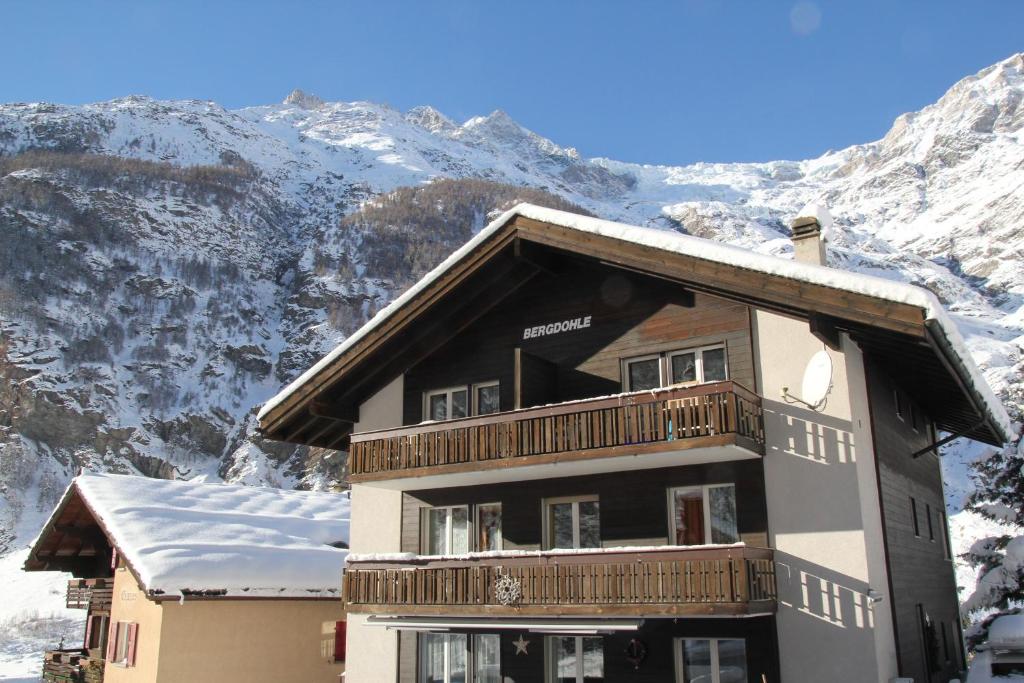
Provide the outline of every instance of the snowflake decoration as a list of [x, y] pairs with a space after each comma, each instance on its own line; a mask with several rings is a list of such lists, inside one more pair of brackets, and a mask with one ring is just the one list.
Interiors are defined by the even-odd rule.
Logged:
[[507, 574], [502, 574], [499, 569], [496, 580], [494, 590], [496, 600], [503, 605], [510, 606], [519, 602], [523, 596], [521, 581]]

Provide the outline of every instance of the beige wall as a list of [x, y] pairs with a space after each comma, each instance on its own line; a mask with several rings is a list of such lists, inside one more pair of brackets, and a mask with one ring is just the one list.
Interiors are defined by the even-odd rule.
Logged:
[[198, 683], [202, 681], [249, 683], [278, 683], [286, 681], [309, 683], [336, 683], [345, 666], [333, 662], [333, 634], [323, 634], [325, 622], [335, 622], [343, 618], [343, 607], [340, 600], [185, 600], [184, 605], [172, 600], [161, 604], [164, 612], [158, 683]]
[[[399, 552], [401, 547], [402, 492], [356, 484], [351, 487], [351, 525], [350, 548], [353, 553], [376, 553]], [[352, 614], [349, 621], [347, 650], [348, 654], [346, 679], [350, 682], [383, 682], [397, 680], [397, 633], [380, 628], [364, 626], [365, 616]], [[400, 376], [360, 405], [360, 422], [355, 425], [354, 432], [400, 426], [402, 422], [404, 379]]]
[[333, 662], [333, 624], [344, 617], [341, 600], [187, 600], [181, 605], [176, 599], [156, 603], [145, 597], [131, 573], [120, 568], [115, 575], [112, 621], [138, 622], [136, 666], [128, 667], [107, 664], [104, 679], [116, 683], [203, 683], [210, 680], [219, 683], [280, 683], [286, 681], [301, 681], [305, 683], [337, 683], [345, 665]]
[[806, 363], [825, 346], [811, 334], [806, 322], [758, 310], [754, 318], [759, 392], [764, 398], [766, 442], [765, 475], [770, 543], [775, 548], [780, 605], [777, 617], [782, 681], [811, 683], [828, 680], [875, 682], [888, 680], [896, 671], [890, 604], [869, 601], [867, 594], [870, 589], [885, 597], [889, 594], [862, 358], [855, 344], [845, 337], [840, 351], [829, 350], [833, 365], [833, 386], [826, 405], [817, 411], [781, 399], [782, 387], [799, 396]]
[[111, 624], [120, 621], [138, 623], [135, 666], [126, 667], [110, 664], [105, 665], [104, 680], [109, 683], [136, 683], [157, 681], [157, 675], [162, 637], [162, 611], [160, 606], [147, 598], [140, 589], [132, 573], [124, 567], [119, 567], [115, 573], [111, 611]]

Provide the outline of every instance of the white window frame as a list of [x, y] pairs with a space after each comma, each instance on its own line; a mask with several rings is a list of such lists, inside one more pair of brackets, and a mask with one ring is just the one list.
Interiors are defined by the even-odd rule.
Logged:
[[[575, 679], [577, 683], [583, 683], [585, 679], [584, 659], [582, 655], [583, 651], [582, 643], [585, 638], [597, 638], [604, 642], [603, 636], [597, 635], [591, 635], [585, 636], [567, 634], [563, 635], [549, 635], [544, 638], [544, 654], [545, 682], [550, 683], [557, 679], [557, 663], [555, 655], [556, 639], [564, 637], [575, 639], [576, 653], [576, 675]], [[602, 669], [604, 669], [603, 652], [602, 646]]]
[[499, 388], [499, 409], [493, 413], [488, 413], [491, 414], [501, 412], [500, 403], [500, 383], [498, 379], [489, 381], [476, 383], [471, 385], [471, 414], [475, 416], [480, 414], [478, 400], [478, 389], [494, 386]]
[[579, 503], [586, 502], [597, 502], [599, 506], [599, 520], [600, 518], [600, 500], [597, 494], [592, 495], [568, 496], [543, 499], [543, 530], [542, 539], [544, 548], [548, 550], [553, 549], [553, 532], [552, 525], [553, 521], [552, 512], [552, 506], [556, 504], [572, 503], [573, 549], [580, 549]]
[[[664, 386], [687, 386], [705, 383], [703, 360], [703, 353], [710, 350], [721, 349], [723, 353], [725, 380], [714, 380], [718, 381], [727, 381], [730, 375], [727, 349], [725, 343], [717, 343], [708, 345], [671, 351], [665, 354], [664, 371]], [[696, 380], [676, 383], [672, 383], [672, 360], [675, 356], [694, 353], [695, 358]]]
[[738, 637], [722, 638], [714, 638], [697, 636], [673, 637], [673, 651], [675, 667], [675, 680], [679, 683], [685, 683], [685, 675], [683, 659], [683, 642], [687, 640], [708, 641], [712, 644], [709, 650], [710, 655], [711, 677], [710, 683], [721, 683], [720, 661], [718, 643], [723, 640], [743, 640], [745, 654], [747, 639]]
[[[668, 514], [669, 545], [675, 545], [675, 522], [676, 518], [675, 501], [675, 492], [680, 491], [700, 491], [702, 496], [702, 502], [704, 521], [704, 544], [711, 544], [712, 532], [712, 525], [709, 493], [711, 489], [731, 487], [735, 490], [736, 486], [734, 482], [724, 482], [722, 483], [669, 487], [667, 491], [668, 505], [667, 504]], [[739, 501], [734, 493], [734, 500]], [[737, 536], [740, 534], [737, 529]]]
[[647, 391], [639, 389], [635, 390], [630, 386], [629, 366], [633, 363], [652, 360], [658, 360], [659, 376], [659, 387], [665, 387], [665, 379], [663, 354], [655, 353], [621, 359], [622, 385], [626, 392], [638, 391]]
[[[712, 344], [694, 347], [675, 349], [663, 352], [623, 358], [620, 363], [621, 384], [624, 391], [629, 392], [646, 390], [635, 390], [630, 386], [629, 365], [636, 362], [657, 359], [659, 367], [659, 388], [664, 388], [680, 386], [691, 386], [705, 383], [703, 365], [703, 352], [711, 350], [720, 349], [724, 351], [725, 375], [725, 380], [713, 380], [717, 381], [727, 381], [730, 376], [728, 349], [726, 342], [719, 342]], [[696, 380], [672, 383], [672, 359], [676, 356], [694, 353]]]
[[[471, 529], [474, 533], [473, 537], [474, 541], [475, 551], [484, 551], [478, 542], [480, 536], [476, 533], [480, 525], [479, 520], [480, 509], [486, 507], [497, 507], [499, 511], [499, 517], [500, 521], [499, 532], [501, 536], [502, 547], [504, 544], [503, 519], [503, 507], [501, 502], [486, 502], [473, 505], [473, 518], [471, 521]], [[498, 549], [502, 551], [503, 547]]]
[[[477, 661], [477, 645], [476, 638], [490, 636], [499, 638], [499, 660], [500, 658], [500, 635], [496, 634], [465, 633], [467, 634], [435, 632], [428, 635], [439, 635], [443, 636], [460, 635], [466, 635], [466, 683], [471, 683], [476, 679]], [[451, 680], [451, 652], [452, 644], [450, 638], [445, 638], [444, 645], [444, 669], [443, 680], [447, 682]], [[425, 677], [425, 663], [421, 657], [421, 646], [420, 637], [426, 633], [418, 633], [416, 645], [417, 669], [416, 680], [421, 682]]]
[[430, 410], [430, 399], [435, 396], [442, 395], [446, 395], [446, 420], [461, 419], [452, 417], [453, 395], [455, 392], [462, 391], [467, 392], [467, 418], [471, 413], [471, 398], [469, 395], [470, 388], [465, 385], [428, 390], [423, 393], [423, 412], [424, 420], [433, 420], [432, 413]]
[[456, 554], [450, 551], [453, 543], [453, 510], [458, 509], [465, 509], [467, 514], [467, 532], [468, 536], [467, 551], [474, 551], [474, 521], [472, 516], [473, 510], [471, 505], [432, 506], [421, 508], [421, 533], [420, 546], [422, 554], [435, 554], [428, 551], [430, 540], [430, 531], [429, 516], [432, 511], [446, 510], [445, 525], [446, 544], [450, 550], [441, 554]]
[[130, 651], [130, 627], [133, 622], [119, 621], [116, 624], [115, 637], [114, 661], [110, 663], [127, 668]]

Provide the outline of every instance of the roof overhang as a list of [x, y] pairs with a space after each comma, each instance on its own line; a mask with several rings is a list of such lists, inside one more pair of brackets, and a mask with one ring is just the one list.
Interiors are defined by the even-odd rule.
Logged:
[[998, 446], [1013, 438], [1011, 422], [974, 364], [955, 325], [928, 290], [869, 276], [781, 259], [690, 236], [620, 224], [522, 204], [502, 215], [266, 404], [258, 415], [260, 432], [267, 438], [330, 448], [344, 448], [358, 416], [358, 404], [544, 269], [549, 260], [569, 256], [677, 283], [683, 287], [811, 321], [815, 327], [849, 333], [865, 350], [892, 361], [890, 369], [896, 376], [923, 368], [929, 381], [915, 396], [928, 410], [939, 428]]

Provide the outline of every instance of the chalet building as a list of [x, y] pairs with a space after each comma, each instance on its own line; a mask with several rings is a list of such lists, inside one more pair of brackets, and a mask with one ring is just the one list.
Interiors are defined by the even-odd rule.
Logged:
[[74, 479], [31, 549], [25, 570], [70, 572], [75, 578], [67, 586], [67, 606], [87, 612], [81, 646], [44, 653], [43, 680], [65, 682], [106, 683], [303, 682], [337, 683], [344, 672], [345, 620], [338, 583], [347, 553], [349, 511], [345, 495], [165, 480], [110, 474], [82, 474]]
[[261, 409], [259, 420], [264, 436], [349, 452], [353, 527], [343, 590], [349, 618], [347, 676], [350, 681], [497, 682], [667, 681], [713, 683], [948, 681], [962, 672], [964, 659], [937, 447], [940, 431], [1000, 445], [1013, 428], [936, 298], [924, 289], [825, 267], [819, 220], [813, 216], [794, 223], [795, 262], [695, 238], [520, 204], [500, 217]]

